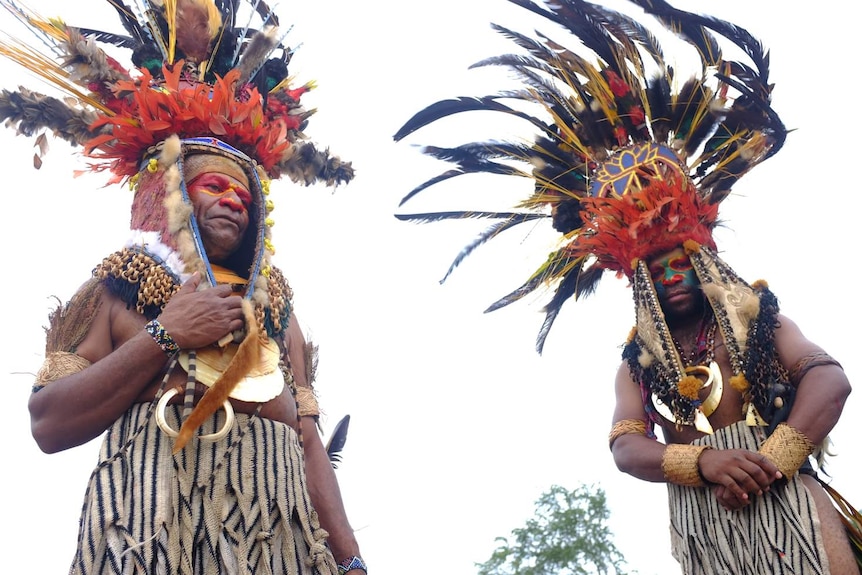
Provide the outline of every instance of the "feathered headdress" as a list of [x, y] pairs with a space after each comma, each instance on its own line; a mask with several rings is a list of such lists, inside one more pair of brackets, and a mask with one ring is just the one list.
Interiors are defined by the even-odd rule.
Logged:
[[[397, 141], [441, 118], [467, 111], [496, 111], [525, 120], [537, 131], [533, 142], [488, 141], [471, 143], [452, 148], [424, 147], [425, 153], [457, 166], [413, 189], [402, 201], [402, 205], [429, 186], [463, 174], [481, 172], [527, 177], [535, 181], [533, 192], [511, 212], [460, 211], [396, 215], [400, 219], [424, 222], [463, 217], [484, 218], [497, 221], [459, 254], [452, 268], [479, 246], [502, 231], [528, 221], [547, 218], [562, 235], [561, 244], [522, 285], [492, 305], [488, 311], [508, 305], [546, 284], [556, 287], [536, 344], [539, 351], [564, 301], [593, 293], [605, 269], [633, 278], [641, 259], [690, 240], [713, 250], [712, 230], [717, 220], [718, 206], [739, 178], [780, 149], [787, 131], [770, 105], [769, 58], [762, 45], [744, 29], [724, 21], [675, 9], [663, 0], [631, 0], [663, 25], [662, 33], [672, 32], [693, 48], [701, 67], [686, 80], [668, 63], [657, 35], [638, 19], [583, 0], [544, 0], [544, 7], [530, 0], [509, 0], [565, 29], [576, 41], [561, 42], [544, 33], [531, 37], [495, 24], [493, 28], [514, 42], [523, 52], [492, 57], [473, 66], [506, 66], [523, 82], [520, 88], [482, 97], [465, 97], [441, 101], [417, 113], [394, 136]], [[723, 56], [721, 38], [735, 45], [746, 58], [730, 60]]]
[[[278, 32], [278, 19], [263, 0], [140, 0], [127, 4], [119, 0], [107, 0], [119, 17], [126, 34], [70, 26], [58, 19], [47, 19], [11, 0], [0, 0], [0, 5], [39, 36], [48, 53], [14, 39], [0, 39], [0, 53], [53, 84], [69, 97], [60, 99], [24, 89], [0, 91], [0, 118], [28, 137], [49, 132], [81, 147], [93, 160], [90, 170], [111, 169], [117, 181], [134, 176], [155, 145], [174, 135], [182, 138], [215, 137], [255, 159], [272, 179], [283, 175], [307, 185], [320, 180], [334, 186], [352, 179], [353, 167], [306, 141], [303, 130], [312, 111], [301, 108], [300, 97], [314, 85], [292, 86], [287, 67], [293, 52], [282, 44], [285, 34]], [[129, 51], [135, 71], [126, 69], [108, 52], [107, 48]], [[251, 25], [255, 16], [261, 24], [256, 28]], [[248, 24], [236, 23], [241, 14]]]
[[[182, 427], [174, 449], [180, 449], [201, 422], [230, 396], [243, 401], [266, 401], [279, 394], [286, 384], [277, 364], [281, 353], [276, 342], [288, 327], [291, 289], [272, 261], [270, 180], [286, 175], [303, 185], [321, 181], [332, 187], [353, 179], [353, 167], [307, 141], [303, 131], [312, 112], [301, 107], [300, 98], [313, 85], [292, 86], [287, 67], [293, 52], [283, 45], [275, 13], [261, 0], [159, 0], [107, 0], [120, 18], [126, 35], [69, 26], [57, 19], [46, 19], [10, 0], [0, 0], [0, 5], [31, 29], [51, 51], [49, 55], [18, 41], [0, 39], [0, 54], [26, 67], [68, 95], [63, 100], [27, 90], [0, 91], [0, 118], [23, 134], [43, 139], [47, 131], [83, 148], [93, 171], [111, 170], [113, 181], [129, 181], [135, 190], [131, 216], [131, 235], [123, 250], [114, 253], [94, 269], [94, 276], [128, 305], [152, 320], [185, 278], [197, 271], [212, 285], [231, 282], [242, 286], [246, 327], [241, 345], [227, 344], [226, 350], [181, 350], [178, 362], [188, 370], [196, 353], [196, 380], [211, 386]], [[192, 206], [186, 178], [215, 165], [249, 187], [248, 224], [240, 245], [224, 263], [230, 273], [211, 265]], [[128, 70], [100, 46], [130, 51], [135, 71]]]

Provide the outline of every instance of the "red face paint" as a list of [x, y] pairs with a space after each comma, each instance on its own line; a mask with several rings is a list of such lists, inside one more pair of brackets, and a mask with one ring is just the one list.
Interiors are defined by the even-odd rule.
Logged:
[[252, 203], [252, 197], [249, 191], [229, 177], [223, 174], [210, 172], [201, 174], [192, 180], [188, 186], [190, 195], [194, 193], [201, 193], [216, 197], [221, 196], [218, 203], [235, 211], [243, 211], [248, 210]]

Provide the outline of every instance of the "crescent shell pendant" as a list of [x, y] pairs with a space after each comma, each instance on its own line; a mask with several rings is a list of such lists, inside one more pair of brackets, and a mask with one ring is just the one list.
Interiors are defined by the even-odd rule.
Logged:
[[[708, 366], [700, 365], [687, 367], [684, 371], [688, 374], [707, 376], [700, 389], [710, 387], [709, 394], [697, 410], [694, 419], [695, 428], [705, 434], [713, 434], [713, 429], [707, 418], [714, 412], [720, 403], [723, 393], [723, 381], [720, 369], [714, 360]], [[651, 399], [656, 410], [663, 418], [674, 423], [679, 423], [668, 405], [662, 402], [654, 392]]]

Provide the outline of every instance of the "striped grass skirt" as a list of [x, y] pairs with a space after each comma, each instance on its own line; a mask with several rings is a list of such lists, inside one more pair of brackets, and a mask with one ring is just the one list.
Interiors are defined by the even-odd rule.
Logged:
[[[171, 454], [173, 441], [157, 427], [151, 404], [136, 404], [107, 431], [101, 449], [99, 463], [89, 482], [82, 513], [77, 553], [69, 574], [164, 575], [330, 575], [336, 573], [336, 567], [306, 489], [304, 463], [296, 434], [291, 427], [263, 418], [238, 414], [229, 436], [216, 442], [192, 440], [177, 456]], [[214, 433], [224, 422], [224, 412], [218, 411], [199, 432]], [[179, 429], [179, 406], [168, 406], [166, 420], [175, 429]]]
[[[694, 488], [668, 484], [671, 525], [672, 555], [678, 560], [685, 575], [830, 575], [814, 501], [797, 474], [784, 485], [774, 485], [768, 493], [754, 498], [747, 507], [731, 512], [721, 507], [708, 487]], [[737, 448], [757, 450], [761, 442], [762, 430], [747, 426], [744, 421], [718, 430], [712, 435], [698, 439], [694, 443], [721, 449]]]

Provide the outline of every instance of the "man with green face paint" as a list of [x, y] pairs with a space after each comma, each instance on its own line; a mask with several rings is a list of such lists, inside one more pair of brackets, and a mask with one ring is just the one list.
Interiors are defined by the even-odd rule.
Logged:
[[696, 313], [703, 310], [703, 300], [699, 293], [698, 280], [690, 260], [682, 248], [676, 248], [671, 251], [659, 254], [649, 259], [648, 267], [656, 292], [660, 304], [664, 312], [668, 325], [673, 326], [677, 318], [683, 318], [692, 313]]
[[[742, 176], [782, 148], [788, 132], [772, 107], [769, 60], [759, 41], [733, 23], [676, 9], [665, 2], [633, 0], [630, 13], [587, 2], [524, 2], [512, 1], [573, 34], [568, 48], [559, 29], [530, 36], [498, 26], [524, 53], [489, 58], [482, 63], [508, 66], [524, 82], [520, 88], [477, 98], [464, 97], [438, 102], [415, 114], [394, 137], [399, 140], [441, 117], [482, 109], [527, 121], [536, 134], [533, 141], [501, 136], [448, 148], [425, 146], [425, 152], [456, 166], [412, 189], [404, 202], [438, 182], [477, 172], [532, 177], [533, 185], [512, 211], [448, 211], [398, 215], [400, 219], [427, 222], [443, 219], [486, 218], [494, 222], [459, 254], [452, 268], [482, 243], [521, 223], [548, 221], [563, 237], [525, 282], [491, 305], [488, 312], [517, 301], [544, 285], [554, 289], [537, 342], [539, 352], [564, 302], [589, 296], [607, 270], [629, 280], [635, 304], [635, 326], [627, 339], [615, 383], [616, 402], [609, 442], [617, 468], [640, 479], [668, 484], [671, 549], [685, 575], [800, 573], [811, 575], [859, 573], [839, 514], [816, 477], [809, 458], [822, 445], [841, 414], [851, 386], [840, 365], [779, 312], [777, 300], [764, 282], [745, 283], [719, 256], [713, 236], [719, 206]], [[687, 78], [655, 40], [675, 35], [700, 63]], [[725, 60], [724, 48], [740, 56]]]

